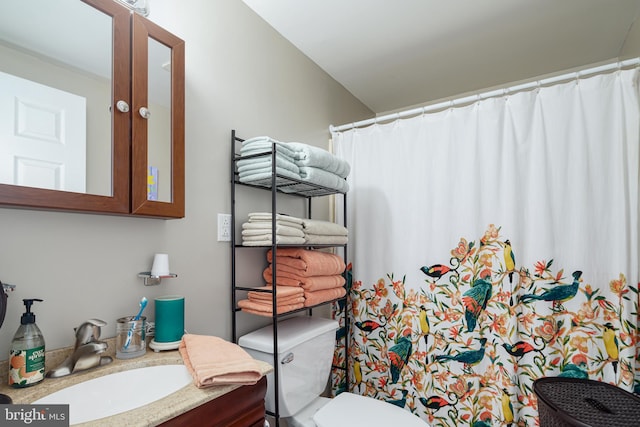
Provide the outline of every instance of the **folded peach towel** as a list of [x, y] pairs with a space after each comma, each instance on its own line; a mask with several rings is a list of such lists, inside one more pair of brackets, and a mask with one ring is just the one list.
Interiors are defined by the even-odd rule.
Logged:
[[[344, 260], [339, 256], [325, 252], [309, 250], [297, 248], [278, 248], [276, 255], [276, 264], [290, 267], [297, 270], [299, 275], [304, 276], [327, 275], [342, 274], [346, 267]], [[272, 250], [267, 251], [267, 260], [272, 263]]]
[[305, 292], [305, 307], [310, 307], [329, 301], [340, 298], [346, 295], [346, 289], [341, 287], [341, 288], [328, 289], [315, 291], [311, 292]]
[[217, 337], [189, 334], [185, 334], [180, 342], [179, 351], [187, 368], [194, 379], [195, 385], [199, 388], [203, 388], [218, 385], [234, 384], [245, 385], [255, 385], [262, 376], [258, 362], [249, 355], [246, 351], [236, 344], [229, 342]]
[[[271, 303], [263, 303], [249, 300], [249, 299], [242, 300], [238, 301], [238, 306], [244, 311], [250, 310], [253, 312], [259, 312], [265, 315], [269, 315], [273, 314], [273, 307]], [[303, 308], [305, 299], [304, 297], [298, 297], [297, 300], [298, 302], [287, 304], [277, 304], [276, 310], [278, 314], [280, 314], [301, 308]]]
[[[278, 304], [286, 300], [298, 297], [304, 297], [304, 291], [301, 287], [281, 286], [276, 286], [276, 300]], [[273, 299], [272, 291], [274, 287], [270, 286], [265, 286], [257, 289], [263, 289], [269, 292], [250, 291], [247, 295], [250, 300], [255, 301], [262, 301], [272, 303]]]
[[[277, 274], [276, 276], [277, 286], [299, 286], [307, 291], [311, 291], [341, 287], [345, 285], [345, 281], [344, 277], [340, 275], [318, 276], [311, 276], [309, 277], [299, 276], [290, 271], [284, 270], [279, 265], [276, 270]], [[272, 275], [272, 267], [271, 265], [263, 271], [263, 277], [269, 286], [273, 278]]]

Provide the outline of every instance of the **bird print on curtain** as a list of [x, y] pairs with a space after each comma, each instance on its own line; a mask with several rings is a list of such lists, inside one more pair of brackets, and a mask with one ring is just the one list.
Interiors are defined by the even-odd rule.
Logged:
[[[403, 408], [435, 426], [537, 426], [537, 402], [532, 387], [534, 379], [549, 376], [560, 376], [604, 381], [632, 391], [640, 391], [640, 364], [636, 363], [636, 347], [639, 338], [638, 319], [638, 286], [627, 283], [623, 273], [606, 283], [588, 284], [589, 265], [567, 272], [560, 266], [556, 268], [552, 259], [540, 260], [531, 266], [519, 265], [511, 241], [502, 237], [500, 227], [491, 225], [478, 240], [461, 239], [454, 249], [429, 263], [415, 267], [424, 273], [424, 283], [416, 287], [408, 286], [405, 277], [398, 279], [391, 273], [368, 286], [353, 279], [349, 279], [350, 297], [347, 307], [352, 323], [349, 345], [350, 370], [348, 390], [387, 401]], [[347, 389], [343, 374], [337, 373], [332, 379], [334, 391], [338, 393]], [[336, 351], [336, 365], [345, 358], [343, 346]]]

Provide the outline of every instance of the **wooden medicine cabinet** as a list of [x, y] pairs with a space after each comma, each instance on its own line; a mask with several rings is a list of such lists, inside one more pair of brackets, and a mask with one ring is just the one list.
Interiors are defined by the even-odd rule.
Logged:
[[114, 0], [23, 0], [8, 3], [0, 17], [0, 118], [0, 191], [0, 207], [12, 207], [168, 218], [184, 218], [184, 41]]

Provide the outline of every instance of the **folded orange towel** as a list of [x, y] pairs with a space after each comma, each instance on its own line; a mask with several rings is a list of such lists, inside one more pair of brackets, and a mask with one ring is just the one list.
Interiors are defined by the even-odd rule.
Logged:
[[346, 289], [341, 287], [341, 288], [328, 289], [315, 291], [311, 292], [305, 292], [305, 307], [309, 307], [313, 306], [329, 301], [340, 298], [346, 295]]
[[[276, 301], [276, 305], [279, 306], [302, 303], [305, 299], [304, 294], [296, 296], [284, 297], [278, 297]], [[248, 301], [259, 304], [263, 305], [270, 308], [273, 304], [272, 299], [262, 298], [262, 299], [249, 296]], [[303, 288], [297, 288], [302, 289]]]
[[[320, 276], [314, 276], [306, 277], [297, 275], [288, 271], [284, 270], [278, 266], [276, 278], [278, 286], [299, 286], [307, 291], [311, 291], [341, 287], [345, 285], [345, 281], [344, 277], [340, 275]], [[269, 286], [271, 285], [272, 277], [272, 268], [271, 265], [263, 271], [263, 277]]]
[[[304, 296], [304, 291], [301, 287], [281, 286], [276, 286], [276, 299], [278, 304], [282, 303], [284, 300]], [[273, 299], [272, 291], [274, 287], [270, 286], [265, 286], [257, 289], [263, 289], [270, 292], [249, 291], [247, 295], [250, 300], [257, 301], [263, 301], [267, 302], [272, 303]]]
[[[268, 304], [245, 299], [238, 301], [238, 306], [243, 310], [247, 309], [249, 310], [262, 312], [269, 315], [273, 313], [273, 309], [272, 304]], [[304, 307], [304, 297], [299, 297], [299, 302], [294, 303], [290, 304], [278, 304], [276, 309], [278, 314], [280, 314], [294, 310]]]
[[[299, 271], [299, 275], [306, 276], [342, 274], [346, 267], [343, 259], [337, 255], [324, 252], [295, 248], [280, 248], [277, 250], [276, 261], [277, 265], [287, 266]], [[267, 251], [267, 260], [272, 263], [272, 250]]]
[[229, 342], [217, 337], [189, 334], [184, 334], [180, 343], [179, 351], [187, 368], [194, 379], [195, 385], [199, 388], [228, 384], [251, 385], [256, 384], [262, 376], [258, 362], [249, 355], [246, 351], [236, 344]]
[[[296, 278], [301, 279], [309, 277], [321, 276], [341, 275], [342, 272], [337, 273], [317, 274], [308, 274], [308, 272], [299, 269], [283, 263], [278, 263], [276, 270], [277, 275], [281, 275], [285, 277]], [[278, 259], [281, 257], [277, 257]]]
[[[276, 280], [278, 281], [278, 285], [289, 286], [300, 286], [302, 285], [301, 281], [304, 277], [294, 273], [287, 271], [281, 269], [283, 268], [277, 268], [277, 275]], [[272, 273], [272, 265], [270, 264], [263, 272], [263, 277], [267, 283], [271, 283], [273, 278]], [[286, 279], [288, 280], [281, 280]]]
[[[267, 317], [272, 317], [274, 313], [270, 312], [260, 311], [256, 310], [252, 310], [247, 308], [243, 308], [241, 312]], [[300, 308], [304, 308], [304, 304], [300, 304]]]

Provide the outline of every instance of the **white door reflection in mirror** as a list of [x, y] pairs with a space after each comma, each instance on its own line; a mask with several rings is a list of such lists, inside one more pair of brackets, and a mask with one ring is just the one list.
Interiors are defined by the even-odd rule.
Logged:
[[0, 72], [0, 152], [0, 183], [84, 193], [86, 189], [86, 98], [1, 72]]
[[[65, 118], [64, 129], [57, 129], [65, 134], [67, 148], [72, 134], [82, 133], [85, 143], [84, 165], [72, 166], [55, 158], [48, 163], [32, 160], [21, 162], [22, 172], [6, 169], [5, 165], [15, 163], [13, 158], [4, 158], [1, 154], [14, 151], [15, 147], [7, 147], [7, 132], [15, 132], [15, 123], [8, 129], [0, 128], [0, 183], [106, 196], [113, 196], [113, 173], [112, 115], [109, 108], [112, 103], [113, 41], [113, 21], [111, 16], [79, 0], [23, 0], [19, 2], [6, 2], [0, 13], [0, 71], [29, 81], [47, 91], [57, 89], [67, 94], [74, 94], [85, 99], [84, 118], [79, 128], [71, 129], [72, 111], [66, 109], [64, 114], [55, 119], [57, 113], [52, 112], [58, 108], [57, 103], [44, 102], [48, 107], [43, 110], [28, 109], [30, 119], [29, 126], [37, 125], [40, 132], [56, 120]], [[29, 146], [51, 150], [55, 144], [45, 144], [36, 137]], [[37, 94], [27, 96], [31, 101], [24, 104], [30, 107], [42, 104]], [[0, 120], [3, 124], [12, 120], [3, 108]], [[72, 183], [70, 174], [84, 174], [78, 184]], [[28, 159], [46, 158], [44, 152], [38, 157], [20, 153]], [[3, 89], [1, 97], [10, 96]], [[46, 132], [58, 132], [49, 128]], [[43, 94], [45, 101], [50, 95]], [[4, 178], [11, 173], [12, 179]], [[41, 178], [48, 182], [39, 182]]]

